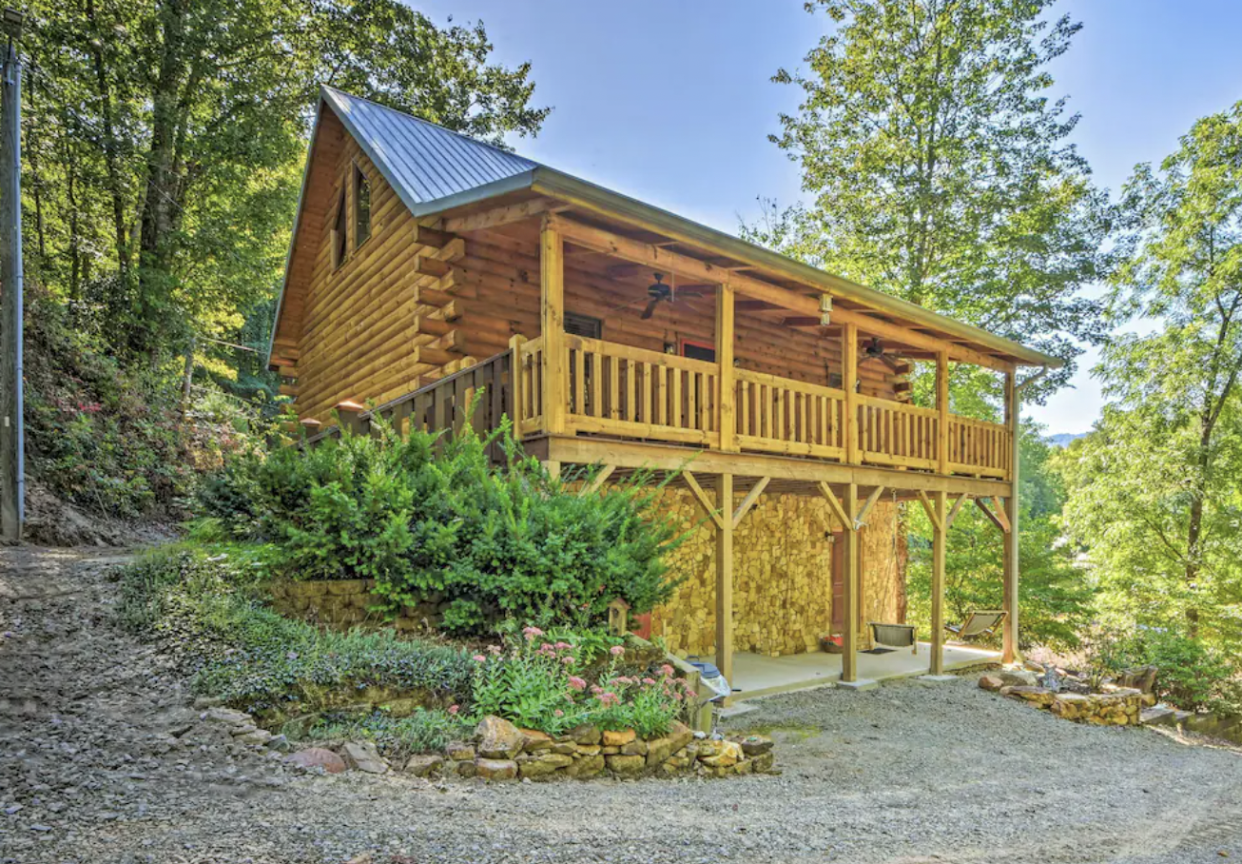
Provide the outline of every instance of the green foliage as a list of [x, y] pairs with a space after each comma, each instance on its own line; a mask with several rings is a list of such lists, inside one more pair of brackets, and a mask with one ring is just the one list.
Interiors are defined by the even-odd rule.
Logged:
[[467, 739], [471, 736], [475, 723], [471, 720], [450, 710], [417, 708], [412, 714], [395, 718], [391, 713], [379, 710], [360, 717], [346, 713], [327, 713], [305, 732], [298, 729], [293, 730], [297, 736], [311, 740], [342, 739], [367, 739], [375, 741], [390, 759], [401, 759], [413, 754], [441, 751], [450, 743]]
[[[1076, 647], [1092, 612], [1092, 592], [1083, 572], [1074, 565], [1075, 548], [1063, 540], [1056, 521], [1064, 496], [1057, 477], [1046, 468], [1051, 448], [1041, 440], [1037, 427], [1025, 426], [1021, 437], [1020, 512], [1019, 559], [1021, 563], [1019, 610], [1023, 648], [1036, 644], [1059, 650]], [[945, 599], [948, 621], [961, 623], [972, 610], [1002, 608], [1003, 562], [1002, 535], [975, 506], [961, 510], [950, 529], [946, 563]], [[930, 627], [931, 554], [930, 525], [921, 507], [909, 507], [907, 513], [913, 536], [908, 571], [909, 620], [926, 633]]]
[[166, 514], [191, 492], [195, 476], [188, 443], [180, 433], [178, 394], [146, 366], [125, 367], [109, 356], [102, 341], [75, 334], [64, 308], [37, 286], [27, 292], [25, 374], [29, 472], [49, 487], [57, 496], [87, 510], [108, 515], [133, 517]]
[[24, 145], [31, 275], [80, 308], [83, 317], [120, 351], [154, 357], [179, 349], [196, 334], [222, 335], [241, 326], [243, 313], [272, 296], [287, 247], [318, 83], [335, 84], [461, 131], [498, 141], [505, 132], [533, 134], [548, 112], [533, 106], [528, 64], [510, 68], [495, 63], [483, 25], [441, 27], [397, 0], [281, 0], [76, 4], [35, 0], [26, 6], [28, 25], [23, 47], [37, 73], [28, 92]]
[[266, 577], [268, 549], [249, 547], [214, 549], [174, 546], [149, 553], [127, 568], [122, 577], [118, 620], [133, 632], [161, 643], [194, 672], [194, 688], [248, 711], [282, 711], [292, 702], [307, 710], [357, 701], [351, 694], [379, 691], [395, 696], [415, 694], [432, 703], [468, 701], [473, 665], [463, 651], [447, 646], [397, 639], [392, 631], [336, 633], [281, 617], [260, 605], [258, 589]]
[[822, 0], [805, 4], [810, 12], [821, 8], [834, 22], [830, 33], [805, 57], [806, 75], [780, 70], [773, 80], [797, 86], [805, 97], [796, 115], [781, 115], [783, 133], [771, 139], [801, 166], [803, 190], [813, 196], [813, 204], [780, 212], [774, 206], [763, 224], [743, 229], [747, 238], [898, 297], [1031, 344], [1070, 362], [1046, 378], [1046, 392], [1067, 380], [1074, 370], [1075, 340], [1093, 342], [1104, 334], [1097, 303], [1079, 296], [1078, 289], [1100, 277], [1108, 262], [1099, 249], [1108, 228], [1108, 199], [1091, 185], [1088, 166], [1068, 140], [1079, 118], [1067, 114], [1065, 100], [1050, 100], [1046, 92], [1054, 85], [1047, 65], [1067, 50], [1080, 25], [1049, 17], [1052, 0], [1014, 3], [1003, 0]]
[[491, 714], [503, 717], [523, 728], [531, 728], [555, 735], [586, 723], [608, 730], [635, 729], [643, 738], [663, 734], [686, 708], [686, 700], [695, 694], [688, 691], [684, 679], [675, 678], [673, 667], [665, 665], [654, 671], [643, 668], [623, 668], [628, 649], [618, 644], [610, 648], [604, 665], [591, 665], [582, 660], [586, 654], [574, 636], [554, 642], [538, 628], [527, 627], [520, 638], [511, 639], [507, 651], [495, 647], [474, 657], [476, 668], [473, 685], [474, 713], [477, 718]]
[[1239, 706], [1233, 704], [1234, 692], [1235, 664], [1199, 640], [1171, 630], [1143, 628], [1122, 634], [1110, 633], [1097, 637], [1092, 644], [1092, 664], [1113, 675], [1131, 667], [1150, 665], [1158, 667], [1157, 692], [1161, 699], [1186, 711], [1217, 710], [1236, 711]]
[[1117, 323], [1139, 316], [1159, 324], [1144, 335], [1121, 334], [1106, 347], [1097, 371], [1109, 401], [1094, 432], [1073, 443], [1054, 461], [1069, 491], [1063, 525], [1088, 550], [1107, 624], [1128, 629], [1139, 626], [1180, 632], [1234, 658], [1242, 651], [1242, 412], [1238, 380], [1242, 370], [1242, 105], [1198, 121], [1157, 171], [1141, 165], [1125, 189], [1126, 233], [1118, 239], [1124, 260], [1113, 281], [1109, 310]]
[[640, 613], [668, 599], [674, 586], [662, 557], [678, 542], [674, 528], [654, 513], [658, 489], [644, 489], [641, 475], [618, 487], [581, 497], [569, 484], [576, 478], [551, 479], [538, 462], [521, 456], [506, 427], [496, 432], [510, 455], [507, 466], [494, 468], [486, 451], [493, 438], [483, 440], [469, 431], [445, 443], [421, 431], [402, 437], [384, 429], [380, 437], [345, 436], [310, 449], [278, 448], [264, 457], [243, 455], [206, 486], [201, 501], [206, 513], [225, 521], [241, 534], [266, 538], [274, 545], [273, 565], [281, 574], [298, 579], [370, 578], [393, 610], [433, 595], [443, 602], [442, 627], [452, 633], [482, 633], [505, 619], [545, 626], [596, 626], [606, 621], [606, 605], [619, 596]]

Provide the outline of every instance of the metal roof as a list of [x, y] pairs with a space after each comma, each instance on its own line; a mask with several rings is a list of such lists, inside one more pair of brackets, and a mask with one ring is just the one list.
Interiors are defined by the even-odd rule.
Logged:
[[[329, 105], [414, 216], [424, 216], [513, 191], [530, 189], [624, 219], [629, 217], [687, 243], [702, 246], [786, 276], [822, 291], [838, 294], [890, 314], [1013, 357], [1025, 365], [1060, 367], [1063, 361], [977, 327], [941, 315], [888, 294], [863, 286], [732, 236], [556, 170], [494, 146], [467, 137], [395, 109], [322, 85], [320, 105]], [[275, 319], [278, 324], [285, 290], [282, 286]], [[300, 220], [302, 200], [295, 218]]]
[[464, 196], [476, 197], [483, 188], [490, 195], [529, 186], [532, 172], [539, 164], [515, 154], [466, 137], [400, 111], [324, 86], [322, 96], [414, 215], [420, 216], [453, 206], [453, 199]]

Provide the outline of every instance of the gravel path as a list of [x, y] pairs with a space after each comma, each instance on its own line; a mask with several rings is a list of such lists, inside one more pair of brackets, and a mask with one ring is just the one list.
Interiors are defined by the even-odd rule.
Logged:
[[1080, 727], [979, 690], [968, 680], [936, 685], [901, 683], [865, 693], [820, 690], [762, 700], [761, 709], [733, 719], [732, 729], [768, 731], [778, 740], [777, 763], [784, 774], [717, 781], [686, 780], [489, 786], [358, 775], [314, 776], [231, 742], [224, 730], [199, 722], [181, 681], [160, 656], [126, 637], [107, 622], [116, 586], [107, 577], [116, 560], [100, 553], [0, 549], [0, 750], [0, 862], [375, 862], [852, 862], [1134, 862], [1138, 864], [1192, 864], [1242, 856], [1242, 762], [1235, 752], [1183, 745], [1151, 731]]

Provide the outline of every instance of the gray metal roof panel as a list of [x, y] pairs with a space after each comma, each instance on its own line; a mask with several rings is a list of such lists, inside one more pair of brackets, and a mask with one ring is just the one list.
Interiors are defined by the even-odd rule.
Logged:
[[397, 110], [324, 86], [323, 97], [331, 106], [369, 157], [381, 170], [399, 196], [416, 216], [443, 209], [443, 201], [529, 173], [540, 165], [530, 160], [482, 142], [476, 141]]

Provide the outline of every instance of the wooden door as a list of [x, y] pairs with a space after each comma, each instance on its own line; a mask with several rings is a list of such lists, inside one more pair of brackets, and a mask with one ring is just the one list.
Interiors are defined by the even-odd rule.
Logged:
[[[845, 587], [844, 536], [843, 532], [837, 531], [832, 533], [831, 574], [831, 632], [836, 635], [844, 632]], [[862, 541], [864, 536], [861, 529], [858, 535], [859, 549], [859, 567], [864, 575], [860, 580], [860, 588], [858, 602], [858, 630], [861, 641], [864, 636], [864, 600], [866, 587], [864, 558]]]

